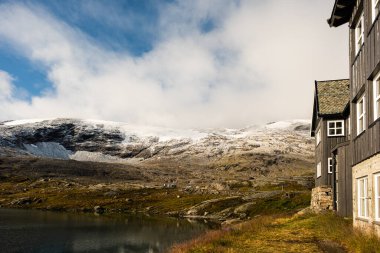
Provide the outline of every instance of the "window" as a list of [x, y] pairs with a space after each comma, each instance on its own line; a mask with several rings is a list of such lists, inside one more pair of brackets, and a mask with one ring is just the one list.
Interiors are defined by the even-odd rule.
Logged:
[[380, 1], [378, 0], [372, 0], [372, 22], [374, 22], [376, 18], [379, 13], [380, 7]]
[[375, 186], [375, 218], [376, 220], [380, 220], [380, 174], [375, 174], [374, 178]]
[[358, 135], [365, 130], [365, 116], [366, 112], [365, 107], [365, 97], [364, 95], [358, 100], [357, 105], [357, 135]]
[[328, 136], [344, 136], [344, 120], [338, 120], [336, 121], [329, 121], [327, 122], [328, 128]]
[[358, 208], [358, 217], [367, 218], [368, 218], [368, 179], [367, 177], [363, 177], [365, 178], [357, 179], [357, 184], [358, 190], [357, 188], [358, 194], [357, 202]]
[[332, 160], [333, 162], [332, 158], [328, 158], [328, 173], [331, 174], [333, 170], [333, 167]]
[[316, 145], [318, 145], [321, 141], [321, 133], [320, 129], [319, 129], [316, 134]]
[[317, 165], [317, 178], [321, 177], [321, 163], [320, 161]]
[[356, 53], [358, 53], [360, 49], [364, 42], [364, 21], [363, 14], [362, 14], [356, 26], [355, 31], [355, 47]]
[[374, 120], [375, 120], [380, 117], [380, 71], [379, 74], [374, 78], [373, 82], [373, 86], [374, 104]]

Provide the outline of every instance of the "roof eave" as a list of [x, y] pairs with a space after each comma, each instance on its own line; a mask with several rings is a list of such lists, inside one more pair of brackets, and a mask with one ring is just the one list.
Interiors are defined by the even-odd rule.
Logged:
[[332, 27], [337, 27], [344, 24], [348, 22], [351, 16], [355, 2], [354, 0], [335, 0], [334, 6], [332, 11], [331, 16], [327, 21], [331, 28]]

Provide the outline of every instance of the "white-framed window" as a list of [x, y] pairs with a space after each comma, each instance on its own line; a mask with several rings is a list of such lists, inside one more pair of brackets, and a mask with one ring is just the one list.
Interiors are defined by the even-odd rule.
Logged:
[[372, 0], [372, 22], [374, 22], [380, 10], [380, 0]]
[[365, 130], [366, 125], [365, 124], [365, 117], [366, 113], [365, 104], [365, 95], [363, 95], [358, 101], [356, 105], [357, 107], [357, 135], [358, 135]]
[[321, 131], [319, 128], [316, 134], [316, 145], [318, 145], [321, 141]]
[[364, 18], [363, 14], [362, 14], [358, 21], [356, 25], [355, 32], [355, 52], [358, 53], [360, 49], [364, 42]]
[[373, 80], [373, 88], [374, 106], [374, 120], [375, 120], [380, 117], [380, 71], [375, 78]]
[[317, 165], [317, 178], [321, 177], [321, 163], [320, 161]]
[[332, 163], [333, 159], [332, 158], [328, 158], [328, 173], [331, 174], [333, 170], [332, 171], [333, 167], [333, 164]]
[[379, 221], [380, 219], [380, 173], [374, 175], [375, 189], [375, 219]]
[[328, 136], [344, 136], [344, 120], [336, 120], [334, 121], [329, 121], [327, 122], [328, 132]]
[[364, 178], [357, 179], [357, 197], [358, 213], [358, 217], [364, 218], [368, 218], [368, 208], [369, 210], [368, 203], [369, 205], [368, 196], [368, 178], [366, 177], [362, 177]]

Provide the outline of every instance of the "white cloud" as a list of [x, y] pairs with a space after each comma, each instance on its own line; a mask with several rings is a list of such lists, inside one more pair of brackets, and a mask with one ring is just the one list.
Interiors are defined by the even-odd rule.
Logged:
[[[181, 1], [162, 7], [157, 32], [158, 41], [152, 50], [140, 57], [133, 57], [127, 53], [116, 53], [103, 48], [76, 28], [70, 27], [38, 6], [7, 4], [0, 4], [0, 43], [8, 43], [30, 60], [44, 66], [48, 77], [54, 86], [55, 92], [32, 98], [31, 103], [10, 98], [10, 92], [3, 92], [3, 87], [11, 87], [10, 80], [0, 76], [0, 90], [9, 99], [1, 108], [7, 108], [7, 114], [1, 112], [0, 119], [47, 117], [72, 117], [91, 118], [176, 127], [237, 127], [274, 120], [311, 117], [313, 86], [314, 79], [346, 78], [348, 74], [348, 63], [347, 32], [346, 28], [330, 29], [325, 20], [329, 15], [333, 4], [322, 1], [244, 1], [240, 2], [222, 1], [200, 1]], [[216, 28], [207, 33], [201, 33], [200, 24], [210, 19]]]
[[10, 99], [12, 95], [14, 87], [13, 86], [12, 81], [12, 77], [6, 72], [0, 70], [0, 102], [4, 102], [6, 100]]

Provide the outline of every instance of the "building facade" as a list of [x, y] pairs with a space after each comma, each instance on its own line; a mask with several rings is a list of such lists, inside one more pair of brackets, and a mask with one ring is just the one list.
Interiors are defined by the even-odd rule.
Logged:
[[[374, 232], [380, 236], [380, 23], [379, 19], [380, 9], [380, 0], [335, 0], [331, 18], [327, 21], [333, 28], [348, 23], [349, 35], [350, 100], [351, 139], [345, 149], [336, 149], [337, 154], [338, 172], [339, 174], [339, 164], [345, 162], [352, 168], [352, 182], [353, 222], [355, 227]], [[343, 159], [342, 152], [346, 158]], [[338, 186], [338, 196], [340, 190]]]
[[[345, 161], [351, 135], [350, 126], [350, 90], [349, 86], [350, 82], [347, 78], [342, 80], [315, 81], [315, 90], [312, 122], [311, 135], [315, 137], [315, 162], [316, 166], [315, 179], [315, 187], [322, 190], [314, 190], [313, 199], [318, 198], [325, 198], [323, 199], [313, 201], [323, 203], [323, 209], [315, 203], [316, 209], [336, 210], [339, 215], [344, 216], [352, 216], [352, 210], [352, 179], [351, 166]], [[327, 196], [323, 196], [324, 192]]]

